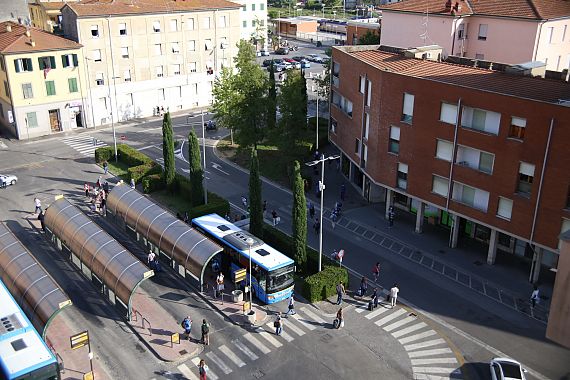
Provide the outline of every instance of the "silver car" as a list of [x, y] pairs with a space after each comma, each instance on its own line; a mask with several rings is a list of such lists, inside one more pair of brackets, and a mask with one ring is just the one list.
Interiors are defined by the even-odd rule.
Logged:
[[12, 175], [6, 175], [0, 174], [0, 187], [5, 187], [8, 185], [14, 185], [17, 183], [18, 179], [16, 176]]
[[506, 358], [494, 358], [490, 363], [490, 371], [492, 380], [526, 380], [525, 374], [527, 371], [523, 369], [520, 363], [514, 360]]

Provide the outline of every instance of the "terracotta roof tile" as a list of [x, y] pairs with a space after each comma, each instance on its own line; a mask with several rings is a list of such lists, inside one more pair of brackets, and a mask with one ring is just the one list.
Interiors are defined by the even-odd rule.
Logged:
[[508, 74], [501, 72], [447, 63], [409, 58], [396, 54], [375, 50], [349, 52], [348, 54], [381, 70], [393, 72], [402, 75], [455, 85], [488, 92], [493, 92], [511, 96], [557, 104], [560, 99], [570, 100], [570, 83], [561, 81]]
[[[0, 23], [0, 52], [6, 54], [12, 53], [29, 52], [66, 49], [80, 49], [82, 45], [70, 40], [52, 34], [36, 28], [30, 27], [26, 28], [26, 26], [10, 21]], [[26, 29], [30, 30], [30, 37], [26, 36]], [[12, 29], [9, 33], [7, 29], [8, 24]], [[35, 41], [35, 46], [32, 46], [31, 41]]]
[[66, 3], [67, 2], [41, 2], [40, 4], [48, 11], [60, 10]]
[[142, 14], [169, 13], [190, 11], [235, 8], [240, 8], [241, 5], [225, 0], [86, 0], [74, 3], [67, 3], [67, 6], [73, 10], [79, 17], [131, 14]]

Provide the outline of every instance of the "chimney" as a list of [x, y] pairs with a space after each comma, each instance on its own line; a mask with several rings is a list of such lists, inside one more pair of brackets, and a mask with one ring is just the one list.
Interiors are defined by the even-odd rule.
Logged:
[[35, 47], [36, 44], [34, 40], [30, 40], [30, 45], [33, 47]]
[[452, 7], [452, 3], [451, 0], [447, 0], [447, 2], [445, 4], [445, 11], [449, 12], [450, 11]]
[[10, 32], [12, 31], [12, 27], [11, 24], [7, 24], [6, 27], [6, 32]]
[[26, 29], [25, 35], [28, 37], [32, 36], [31, 35], [29, 28], [27, 31]]
[[461, 9], [461, 4], [460, 6], [459, 2], [456, 2], [454, 7], [455, 11], [460, 11]]

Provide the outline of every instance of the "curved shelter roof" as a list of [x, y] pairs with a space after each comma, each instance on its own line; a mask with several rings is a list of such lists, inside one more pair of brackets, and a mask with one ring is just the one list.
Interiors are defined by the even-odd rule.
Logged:
[[106, 206], [108, 210], [118, 218], [123, 219], [126, 224], [145, 237], [172, 259], [184, 266], [190, 275], [202, 284], [204, 269], [211, 258], [223, 250], [221, 246], [194, 229], [135, 190], [124, 184], [119, 184], [108, 194]]
[[130, 312], [130, 298], [142, 281], [154, 275], [153, 271], [149, 270], [143, 263], [65, 198], [60, 197], [46, 209], [44, 222], [47, 228], [61, 240], [63, 244], [71, 250], [78, 258], [86, 266], [128, 307]]
[[49, 274], [13, 233], [7, 227], [4, 222], [0, 222], [0, 277], [12, 295], [38, 331], [44, 336], [48, 326], [53, 317], [65, 307], [71, 305], [70, 299]]

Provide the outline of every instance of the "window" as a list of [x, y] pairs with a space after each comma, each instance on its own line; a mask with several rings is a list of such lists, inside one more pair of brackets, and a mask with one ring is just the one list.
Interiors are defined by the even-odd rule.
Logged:
[[128, 47], [122, 47], [121, 50], [121, 54], [122, 58], [129, 58], [129, 51]]
[[365, 92], [366, 80], [364, 76], [360, 76], [360, 81], [359, 92], [362, 94], [366, 93]]
[[69, 78], [68, 81], [69, 92], [72, 93], [78, 92], [77, 79], [75, 78]]
[[171, 19], [170, 22], [170, 31], [174, 32], [177, 31], [178, 31], [178, 20], [176, 19]]
[[453, 191], [453, 200], [462, 203], [466, 205], [484, 212], [486, 212], [488, 207], [489, 193], [486, 191], [469, 186], [458, 182], [454, 182]]
[[347, 99], [346, 98], [342, 98], [344, 99], [343, 111], [344, 110], [348, 116], [352, 117], [353, 105], [353, 103]]
[[547, 43], [552, 44], [553, 40], [553, 34], [554, 28], [552, 27], [548, 27], [546, 30], [546, 39]]
[[132, 93], [127, 93], [126, 96], [129, 105], [134, 106], [134, 97]]
[[340, 71], [340, 63], [336, 62], [333, 62], [333, 70], [332, 75], [336, 77], [339, 77]]
[[400, 132], [400, 128], [396, 126], [391, 126], [390, 129], [389, 148], [389, 152], [397, 154], [399, 154]]
[[180, 75], [181, 73], [181, 65], [179, 64], [173, 64], [172, 67], [172, 71], [174, 75]]
[[242, 11], [247, 11], [247, 9], [246, 5], [243, 5], [242, 7]]
[[480, 53], [476, 53], [475, 55], [475, 59], [480, 60], [484, 60], [484, 54]]
[[370, 121], [370, 117], [369, 113], [365, 113], [364, 122], [364, 138], [367, 139], [368, 139], [369, 133]]
[[358, 139], [355, 139], [355, 151], [356, 155], [360, 155], [361, 149], [361, 143], [360, 139], [356, 138]]
[[97, 62], [101, 62], [102, 61], [102, 57], [101, 50], [97, 49], [92, 51], [92, 57], [93, 61]]
[[193, 73], [197, 72], [197, 63], [195, 62], [190, 62], [189, 65], [188, 70]]
[[48, 56], [44, 57], [40, 57], [38, 58], [39, 68], [41, 70], [51, 69], [55, 69], [56, 68], [55, 57], [53, 56]]
[[5, 93], [7, 97], [10, 97], [10, 91], [8, 83], [5, 79], [4, 81], [4, 87]]
[[2, 71], [6, 71], [5, 65], [5, 61], [4, 61], [3, 57], [0, 57], [0, 68]]
[[451, 162], [453, 158], [453, 145], [451, 142], [443, 140], [437, 140], [436, 147], [436, 158], [447, 161]]
[[131, 80], [131, 73], [130, 68], [129, 70], [125, 70], [124, 73], [124, 81], [126, 82], [130, 82]]
[[97, 74], [96, 72], [96, 85], [104, 85], [104, 76], [102, 72], [98, 72]]
[[197, 95], [198, 93], [198, 85], [197, 83], [193, 83], [192, 85], [191, 83], [192, 93], [193, 95]]
[[227, 26], [226, 22], [227, 18], [226, 16], [220, 16], [219, 19], [219, 27], [221, 28], [225, 28]]
[[30, 128], [34, 128], [38, 127], [38, 124], [36, 112], [28, 112], [30, 113], [26, 113], [26, 118], [28, 127]]
[[223, 58], [219, 61], [221, 62], [220, 64], [220, 68], [229, 67], [228, 58]]
[[55, 85], [54, 81], [46, 81], [45, 84], [46, 88], [46, 92], [47, 96], [52, 96], [56, 95]]
[[526, 119], [512, 116], [511, 120], [511, 124], [509, 128], [509, 137], [512, 138], [523, 140], [524, 138], [526, 126]]
[[407, 123], [411, 124], [412, 122], [413, 115], [414, 101], [414, 95], [408, 94], [409, 93], [404, 93], [404, 95], [403, 108], [401, 121]]
[[434, 175], [432, 175], [432, 192], [447, 198], [448, 196], [449, 186], [449, 182], [446, 178]]
[[213, 46], [212, 41], [211, 39], [205, 39], [205, 49], [206, 51], [211, 50], [212, 50]]
[[228, 46], [227, 37], [221, 37], [220, 40], [220, 48], [222, 49], [226, 49]]
[[162, 55], [162, 45], [160, 44], [155, 44], [154, 47], [154, 54], [157, 55]]
[[171, 44], [171, 49], [172, 53], [178, 54], [179, 53], [180, 53], [179, 43], [178, 42], [174, 42], [172, 43]]
[[257, 23], [257, 20], [252, 20], [252, 27], [255, 27]]
[[[566, 231], [570, 230], [570, 219], [563, 218], [562, 221], [562, 225], [560, 233], [560, 235], [564, 234]], [[560, 249], [561, 244], [562, 240], [559, 240], [559, 243], [558, 248]]]
[[372, 83], [369, 79], [367, 82], [367, 93], [366, 106], [370, 107], [371, 105], [372, 86]]
[[455, 125], [457, 121], [458, 110], [458, 106], [456, 104], [442, 103], [441, 106], [440, 117], [440, 121], [450, 124]]
[[530, 196], [532, 188], [532, 185], [534, 177], [535, 165], [523, 162], [521, 162], [519, 169], [519, 178], [517, 186], [517, 192], [525, 196]]
[[487, 38], [488, 25], [486, 24], [481, 24], [479, 25], [478, 40], [483, 40], [484, 42]]
[[120, 23], [119, 26], [119, 35], [123, 36], [126, 35], [127, 35], [127, 30], [126, 23]]
[[158, 89], [158, 97], [159, 101], [165, 101], [165, 89]]
[[66, 55], [62, 55], [62, 64], [64, 68], [67, 67], [78, 67], [78, 58], [77, 54], [70, 54]]
[[242, 27], [246, 28], [247, 26], [247, 22], [245, 19], [242, 23]]
[[23, 98], [25, 99], [29, 99], [33, 98], [32, 84], [30, 83], [23, 83], [22, 86]]
[[18, 72], [32, 72], [33, 70], [32, 60], [29, 58], [20, 58], [22, 59], [18, 59], [14, 60], [15, 67], [15, 71]]
[[498, 113], [475, 108], [467, 107], [463, 107], [462, 117], [461, 120], [461, 124], [463, 127], [472, 129], [496, 135], [498, 135], [499, 131], [501, 113]]
[[[330, 127], [331, 132], [336, 133], [338, 125], [336, 120], [332, 118], [331, 117], [330, 122], [331, 120]], [[570, 200], [570, 193], [569, 195], [569, 202]]]
[[160, 21], [154, 21], [153, 24], [153, 32], [158, 33], [161, 31], [161, 26]]
[[187, 31], [188, 30], [194, 30], [195, 28], [195, 22], [194, 18], [190, 18], [186, 20]]
[[260, 10], [264, 10], [265, 8], [265, 4], [264, 3], [260, 3]]
[[254, 11], [256, 10], [256, 5], [255, 4], [251, 4], [251, 10]]
[[156, 74], [156, 76], [159, 77], [163, 77], [164, 75], [163, 70], [163, 66], [158, 66], [155, 68]]
[[456, 163], [460, 165], [465, 166], [477, 170], [490, 174], [492, 173], [494, 160], [494, 155], [489, 153], [483, 152], [479, 150], [465, 146], [460, 145], [457, 150]]
[[567, 29], [567, 25], [564, 25], [563, 27], [563, 31], [562, 35], [561, 42], [564, 42], [565, 40]]
[[497, 212], [497, 216], [509, 220], [511, 219], [513, 201], [509, 199], [503, 197], [499, 197], [498, 207]]
[[205, 17], [203, 20], [203, 29], [210, 29], [211, 27], [211, 21], [210, 17]]
[[195, 51], [196, 49], [196, 42], [195, 40], [191, 40], [189, 41], [188, 42], [188, 51]]
[[91, 34], [93, 38], [98, 38], [99, 36], [99, 30], [97, 25], [92, 25], [91, 28]]
[[177, 93], [179, 98], [183, 97], [182, 96], [182, 88], [183, 87], [179, 86], [177, 87], [176, 88], [176, 93]]
[[467, 37], [465, 31], [465, 24], [460, 24], [459, 26], [458, 24], [457, 35], [457, 39], [459, 40], [468, 38]]
[[398, 163], [397, 180], [397, 187], [401, 189], [406, 190], [407, 188], [408, 166], [408, 165], [403, 163]]

